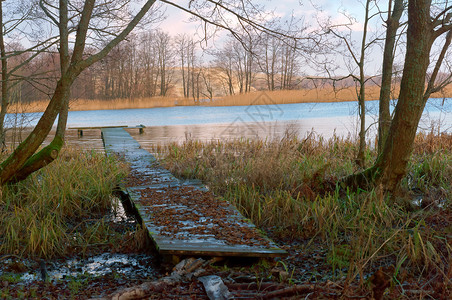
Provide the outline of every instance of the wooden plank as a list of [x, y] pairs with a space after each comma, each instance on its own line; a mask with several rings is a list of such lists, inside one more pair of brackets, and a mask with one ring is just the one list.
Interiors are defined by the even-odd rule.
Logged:
[[120, 125], [118, 126], [101, 126], [81, 127], [70, 127], [67, 129], [76, 130], [79, 137], [82, 137], [83, 135], [83, 130], [90, 130], [103, 129], [120, 128], [124, 128], [135, 129], [133, 128], [139, 129], [139, 133], [142, 134], [144, 133], [144, 128], [146, 128], [146, 126], [142, 124], [135, 126]]
[[[76, 129], [77, 131], [78, 137], [83, 137], [83, 130], [91, 130], [107, 128], [119, 128], [128, 127], [126, 126], [99, 126], [97, 127], [70, 127], [67, 129]], [[140, 134], [141, 132], [142, 128], [141, 130], [140, 128]]]
[[126, 184], [125, 191], [138, 212], [142, 222], [146, 227], [159, 252], [165, 255], [227, 256], [252, 257], [269, 257], [284, 256], [288, 254], [260, 232], [250, 221], [245, 219], [234, 206], [216, 197], [199, 181], [183, 181], [178, 179], [158, 164], [154, 156], [140, 147], [139, 143], [135, 140], [122, 128], [103, 128], [102, 132], [106, 153], [119, 153], [131, 164], [131, 173]]
[[126, 128], [129, 126], [125, 125], [121, 125], [117, 126], [100, 126], [82, 127], [69, 127], [68, 129], [86, 130], [93, 129], [100, 129], [117, 128]]
[[69, 127], [68, 129], [78, 129], [82, 130], [95, 129], [100, 129], [119, 128], [123, 128], [132, 129], [136, 128], [138, 129], [142, 129], [146, 128], [146, 126], [142, 124], [135, 126], [122, 125], [114, 126], [93, 126], [85, 127], [87, 126], [77, 127]]
[[[257, 231], [254, 225], [248, 221], [231, 205], [225, 202], [216, 204], [212, 202], [211, 206], [216, 206], [215, 213], [224, 210], [220, 221], [213, 216], [205, 213], [200, 215], [199, 211], [200, 205], [195, 205], [199, 198], [187, 204], [173, 203], [175, 199], [167, 199], [168, 203], [157, 201], [142, 201], [143, 191], [150, 190], [154, 193], [163, 193], [164, 189], [172, 190], [185, 187], [181, 184], [163, 188], [162, 185], [127, 188], [128, 193], [140, 214], [142, 220], [162, 254], [187, 255], [226, 256], [241, 256], [264, 257], [284, 256], [286, 252], [278, 248], [274, 243]], [[237, 240], [237, 237], [231, 241], [228, 237], [233, 236], [236, 230], [248, 237], [243, 240]], [[171, 226], [178, 231], [170, 230], [160, 225], [167, 222], [171, 222]], [[153, 213], [167, 216], [154, 218]], [[195, 227], [201, 228], [198, 233], [192, 231]], [[254, 233], [261, 241], [249, 236]]]

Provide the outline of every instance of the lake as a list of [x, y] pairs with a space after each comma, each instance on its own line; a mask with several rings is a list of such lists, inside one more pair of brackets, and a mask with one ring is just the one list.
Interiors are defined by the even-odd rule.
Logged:
[[[116, 110], [78, 111], [69, 111], [68, 127], [93, 126], [112, 126], [116, 125], [133, 126], [141, 124], [147, 126], [146, 133], [147, 139], [157, 142], [178, 141], [189, 138], [205, 140], [241, 137], [256, 137], [267, 138], [280, 137], [288, 131], [303, 136], [312, 131], [328, 139], [333, 135], [356, 137], [358, 124], [357, 111], [357, 102], [336, 102], [334, 103], [308, 103], [290, 104], [216, 107], [204, 106], [181, 106], [162, 108]], [[429, 99], [420, 124], [420, 130], [430, 130], [432, 126], [439, 127], [441, 132], [452, 132], [452, 98], [446, 99]], [[378, 111], [378, 101], [366, 101], [367, 111], [368, 140], [374, 140], [376, 132], [376, 123]], [[22, 114], [18, 119], [26, 120], [28, 126], [34, 126], [42, 113]], [[13, 115], [8, 116], [11, 125]]]

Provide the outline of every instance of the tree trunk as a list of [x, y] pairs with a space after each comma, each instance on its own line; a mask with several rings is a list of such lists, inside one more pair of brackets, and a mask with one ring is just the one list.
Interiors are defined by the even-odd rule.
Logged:
[[426, 74], [429, 63], [430, 50], [434, 40], [433, 26], [430, 20], [430, 0], [409, 1], [408, 10], [407, 48], [398, 102], [395, 109], [394, 115], [382, 153], [378, 157], [374, 166], [361, 173], [347, 177], [344, 181], [347, 185], [354, 187], [365, 187], [381, 183], [385, 190], [392, 193], [396, 192], [402, 179], [406, 174], [407, 165], [411, 154], [418, 125], [420, 119], [427, 100], [424, 96]]
[[433, 32], [430, 22], [430, 1], [426, 0], [409, 1], [408, 8], [409, 21], [408, 21], [407, 44], [407, 50], [401, 84], [399, 97], [394, 116], [382, 153], [377, 161], [376, 165], [381, 171], [381, 181], [384, 187], [390, 191], [395, 191], [401, 180], [406, 174], [406, 169], [412, 150], [418, 125], [420, 119], [426, 103], [424, 97], [425, 81], [427, 69], [429, 65], [429, 60], [430, 52], [433, 41]]
[[0, 174], [0, 186], [11, 180], [17, 172], [21, 169], [24, 164], [36, 159], [32, 156], [46, 138], [49, 133], [58, 114], [62, 107], [63, 99], [68, 96], [68, 92], [74, 79], [66, 75], [61, 78], [58, 83], [54, 94], [47, 108], [34, 129], [30, 134], [0, 166], [1, 169]]
[[1, 65], [1, 80], [2, 78], [1, 87], [1, 99], [0, 122], [0, 146], [3, 152], [5, 148], [5, 128], [4, 126], [5, 118], [9, 104], [9, 95], [8, 80], [9, 80], [6, 55], [5, 45], [4, 41], [3, 7], [3, 0], [0, 3], [0, 43]]
[[383, 57], [382, 72], [382, 78], [379, 101], [378, 143], [378, 153], [381, 153], [383, 149], [385, 139], [389, 130], [391, 121], [390, 108], [391, 88], [394, 54], [396, 35], [399, 25], [399, 21], [403, 11], [403, 0], [394, 0], [394, 8], [391, 14], [391, 5], [392, 1], [390, 0], [389, 3], [388, 18], [386, 22], [387, 25]]
[[[0, 185], [26, 177], [32, 172], [47, 164], [51, 160], [55, 158], [62, 147], [67, 117], [68, 101], [71, 87], [74, 81], [80, 74], [84, 70], [96, 62], [104, 58], [111, 50], [115, 46], [129, 34], [155, 2], [155, 0], [149, 0], [145, 2], [140, 10], [124, 29], [109, 42], [105, 47], [95, 54], [83, 59], [89, 25], [95, 4], [95, 0], [86, 0], [82, 11], [77, 29], [76, 37], [70, 63], [67, 49], [67, 39], [68, 35], [67, 28], [61, 26], [67, 26], [67, 0], [60, 0], [60, 21], [53, 21], [60, 26], [60, 49], [63, 55], [60, 57], [61, 69], [61, 75], [49, 104], [33, 130], [30, 134], [15, 150], [7, 159], [0, 164]], [[60, 117], [56, 136], [50, 145], [39, 152], [34, 154], [39, 147], [48, 135], [53, 125], [58, 114], [60, 114]]]
[[359, 117], [360, 126], [359, 137], [359, 144], [358, 151], [356, 159], [356, 163], [359, 167], [364, 168], [365, 166], [365, 158], [366, 142], [365, 138], [366, 130], [365, 118], [366, 114], [365, 107], [365, 87], [364, 78], [362, 77], [361, 79], [359, 97], [358, 95]]
[[16, 183], [25, 179], [32, 173], [44, 167], [52, 162], [57, 158], [62, 147], [64, 143], [63, 139], [57, 135], [49, 145], [45, 147], [40, 151], [31, 157], [19, 171], [15, 173], [13, 177], [8, 183]]
[[367, 0], [365, 10], [365, 19], [363, 29], [363, 33], [362, 37], [361, 46], [360, 59], [358, 64], [359, 68], [359, 91], [358, 100], [360, 124], [359, 139], [359, 146], [357, 155], [356, 160], [357, 165], [362, 168], [365, 166], [365, 156], [366, 142], [365, 137], [366, 131], [365, 116], [366, 118], [365, 99], [365, 85], [366, 83], [364, 69], [365, 56], [367, 33], [367, 29], [369, 18], [369, 5], [371, 0]]

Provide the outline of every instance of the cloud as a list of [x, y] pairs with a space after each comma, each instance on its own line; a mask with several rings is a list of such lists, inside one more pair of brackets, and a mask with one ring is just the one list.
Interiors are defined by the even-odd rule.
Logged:
[[199, 23], [189, 21], [191, 15], [174, 7], [170, 6], [165, 6], [166, 10], [166, 14], [167, 18], [161, 23], [159, 27], [166, 32], [174, 36], [178, 34], [186, 33], [187, 34], [195, 34]]

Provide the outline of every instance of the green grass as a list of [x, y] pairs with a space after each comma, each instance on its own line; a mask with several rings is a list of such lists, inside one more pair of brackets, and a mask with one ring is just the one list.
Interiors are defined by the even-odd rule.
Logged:
[[[392, 201], [384, 195], [380, 187], [369, 191], [341, 191], [335, 187], [338, 179], [357, 171], [354, 160], [358, 145], [349, 140], [336, 137], [326, 140], [311, 136], [301, 140], [290, 134], [280, 140], [243, 140], [201, 142], [188, 140], [181, 145], [175, 144], [155, 147], [154, 152], [158, 152], [166, 167], [179, 176], [204, 180], [213, 192], [234, 204], [246, 217], [273, 237], [282, 240], [304, 239], [311, 240], [308, 245], [319, 239], [327, 249], [327, 262], [333, 270], [346, 268], [348, 279], [354, 279], [359, 273], [362, 282], [364, 272], [381, 264], [390, 263], [397, 267], [398, 280], [403, 281], [401, 269], [418, 274], [434, 270], [443, 275], [448, 272], [452, 258], [452, 247], [446, 237], [451, 231], [451, 225], [447, 225], [451, 215], [452, 191], [452, 135], [435, 136], [431, 135], [421, 135], [417, 137], [415, 150], [409, 168], [409, 175], [404, 182], [405, 198]], [[416, 195], [423, 197], [423, 208], [405, 204]], [[370, 166], [377, 153], [368, 149], [366, 165]], [[440, 202], [443, 208], [436, 208]]]
[[49, 258], [69, 254], [74, 251], [85, 253], [91, 245], [108, 244], [115, 238], [111, 228], [107, 225], [103, 216], [109, 213], [112, 205], [111, 196], [114, 189], [127, 172], [126, 166], [115, 158], [107, 157], [103, 154], [94, 152], [83, 152], [79, 150], [64, 149], [61, 156], [50, 165], [33, 174], [24, 181], [16, 185], [3, 187], [0, 202], [0, 254], [14, 254], [24, 256]]

